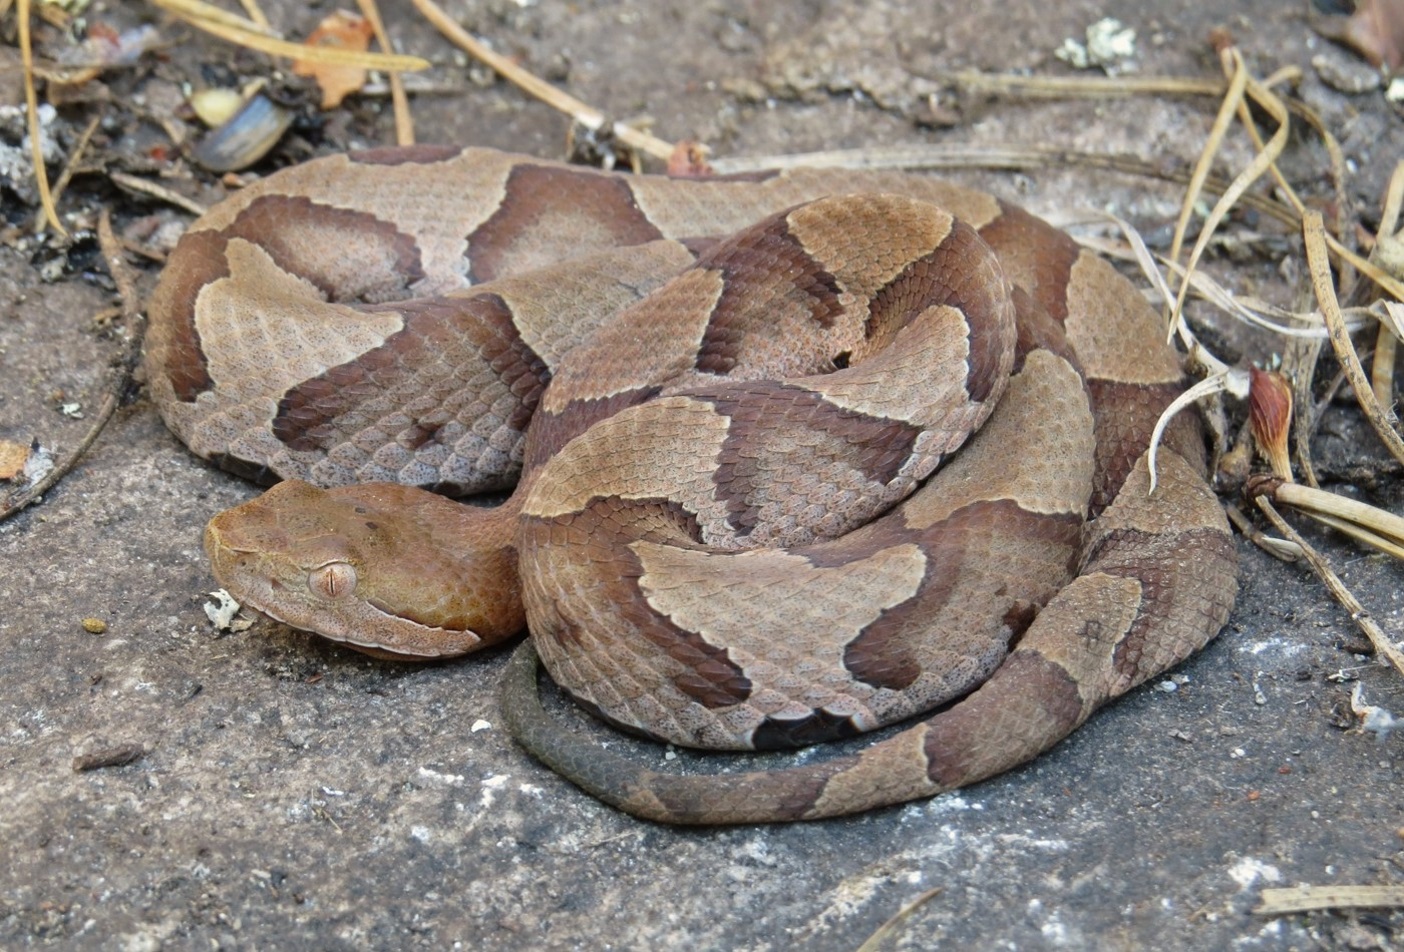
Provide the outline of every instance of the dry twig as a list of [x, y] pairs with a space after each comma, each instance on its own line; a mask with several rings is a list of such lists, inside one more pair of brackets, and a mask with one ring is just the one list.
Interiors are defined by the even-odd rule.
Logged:
[[92, 424], [71, 453], [54, 467], [42, 478], [0, 508], [0, 522], [21, 511], [37, 501], [75, 466], [107, 425], [130, 385], [133, 372], [139, 357], [144, 324], [141, 317], [140, 300], [131, 271], [122, 258], [122, 250], [112, 231], [109, 210], [103, 209], [99, 220], [98, 237], [104, 260], [118, 290], [129, 336], [126, 346], [113, 371]]
[[328, 47], [312, 47], [278, 38], [266, 27], [199, 0], [151, 0], [154, 4], [203, 31], [230, 42], [270, 55], [324, 64], [383, 70], [389, 72], [427, 70], [429, 62], [419, 57], [386, 53], [364, 52]]
[[1363, 908], [1387, 908], [1404, 907], [1404, 886], [1303, 885], [1294, 887], [1262, 889], [1260, 904], [1252, 911], [1260, 915], [1283, 915], [1309, 911]]
[[157, 183], [147, 179], [119, 172], [111, 172], [108, 177], [111, 181], [122, 187], [157, 198], [167, 203], [190, 212], [196, 216], [203, 215], [206, 210], [205, 206]]
[[674, 153], [675, 145], [619, 122], [610, 123], [604, 114], [558, 89], [489, 48], [462, 28], [432, 0], [413, 0], [415, 7], [450, 40], [503, 77], [529, 94], [571, 117], [576, 123], [593, 132], [607, 130], [624, 145], [665, 161]]
[[1280, 532], [1301, 549], [1303, 555], [1321, 580], [1340, 604], [1348, 611], [1352, 619], [1371, 642], [1379, 656], [1386, 659], [1400, 675], [1404, 675], [1404, 653], [1392, 643], [1383, 631], [1339, 578], [1325, 558], [1307, 543], [1281, 516], [1266, 495], [1260, 495], [1255, 498], [1259, 508]]
[[876, 952], [886, 941], [894, 936], [919, 908], [943, 892], [943, 887], [935, 887], [924, 892], [903, 907], [885, 922], [859, 946], [858, 952]]
[[1307, 211], [1304, 216], [1303, 232], [1313, 289], [1329, 330], [1333, 349], [1368, 420], [1395, 459], [1404, 464], [1404, 442], [1393, 427], [1397, 421], [1392, 410], [1385, 409], [1378, 403], [1352, 344], [1334, 291], [1326, 247], [1324, 226], [1319, 212]]
[[[414, 144], [413, 118], [410, 112], [408, 99], [402, 77], [399, 72], [388, 73], [395, 124], [396, 140], [397, 145], [406, 146]], [[364, 17], [371, 25], [378, 43], [385, 52], [393, 54], [394, 50], [379, 13], [376, 0], [358, 0], [358, 5]]]
[[[71, 179], [75, 169], [82, 157], [103, 117], [103, 113], [99, 111], [92, 116], [72, 148], [59, 177], [54, 184], [51, 191], [51, 202], [55, 207]], [[48, 210], [42, 210], [35, 218], [34, 228], [36, 232], [42, 228]]]
[[50, 225], [60, 236], [67, 237], [68, 233], [60, 221], [49, 186], [42, 148], [42, 130], [38, 114], [37, 95], [34, 85], [34, 70], [31, 33], [29, 26], [30, 0], [19, 0], [17, 11], [19, 44], [21, 49], [24, 91], [26, 100], [28, 132], [31, 146], [31, 157], [44, 215]]

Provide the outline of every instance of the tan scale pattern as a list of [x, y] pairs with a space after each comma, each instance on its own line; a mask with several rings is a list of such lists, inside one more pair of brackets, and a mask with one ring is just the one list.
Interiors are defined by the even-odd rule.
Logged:
[[[730, 648], [729, 658], [747, 672], [754, 685], [806, 685], [801, 704], [789, 693], [776, 690], [773, 701], [758, 692], [751, 700], [772, 716], [803, 717], [819, 706], [836, 715], [851, 716], [856, 724], [875, 727], [878, 721], [852, 692], [849, 680], [828, 677], [828, 673], [843, 671], [843, 648], [884, 611], [913, 597], [926, 571], [926, 557], [918, 546], [906, 542], [831, 568], [814, 566], [803, 557], [776, 550], [721, 554], [687, 550], [641, 541], [630, 545], [643, 570], [638, 586], [651, 607], [680, 628], [695, 632], [713, 646]], [[798, 663], [775, 664], [777, 641], [773, 633], [784, 630], [805, 631], [804, 659]]]
[[[1083, 514], [1092, 482], [1093, 419], [1077, 372], [1062, 359], [1041, 351], [1029, 356], [1023, 372], [1014, 378], [996, 412], [963, 453], [946, 465], [930, 491], [922, 491], [901, 509], [907, 526], [921, 530], [946, 518], [960, 508], [978, 500], [1010, 499], [1028, 512]], [[1040, 450], [1031, 454], [1024, 443], [1025, 436], [1035, 430], [1039, 432]]]
[[[955, 221], [944, 211], [932, 212], [932, 206], [896, 196], [879, 195], [859, 198], [847, 216], [836, 216], [824, 202], [795, 209], [786, 219], [790, 234], [815, 260], [822, 261], [843, 287], [860, 297], [872, 297], [906, 270], [912, 262], [938, 248], [951, 232]], [[857, 221], [884, 221], [885, 232], [854, 232]]]
[[688, 374], [695, 364], [697, 351], [714, 307], [723, 290], [723, 275], [707, 269], [690, 269], [677, 276], [649, 298], [649, 307], [674, 318], [668, 323], [623, 321], [608, 325], [581, 346], [578, 358], [563, 368], [558, 376], [559, 386], [552, 388], [543, 406], [547, 412], [561, 413], [570, 402], [603, 399]]
[[[879, 419], [899, 420], [930, 430], [958, 431], [962, 436], [972, 428], [971, 420], [982, 419], [994, 405], [969, 407], [966, 403], [964, 382], [969, 368], [966, 322], [963, 312], [948, 306], [935, 306], [924, 313], [921, 320], [908, 325], [896, 334], [892, 346], [855, 366], [830, 375], [797, 379], [794, 384], [823, 396], [834, 405]], [[948, 436], [939, 452], [946, 451], [959, 443]], [[940, 425], [948, 418], [955, 418], [946, 428]], [[1002, 385], [993, 396], [997, 401]]]
[[[729, 422], [706, 403], [679, 396], [663, 398], [625, 411], [596, 426], [563, 448], [551, 461], [552, 479], [539, 481], [525, 503], [524, 514], [544, 519], [580, 511], [594, 497], [610, 497], [644, 499], [683, 497], [695, 503], [693, 511], [705, 525], [720, 527], [726, 523], [722, 506], [711, 499], [713, 463], [728, 432]], [[678, 460], [676, 435], [680, 426], [687, 431], [690, 459]], [[621, 459], [620, 445], [632, 448], [627, 460]]]
[[1171, 383], [1177, 385], [1183, 376], [1177, 356], [1168, 347], [1148, 347], [1147, 343], [1164, 332], [1150, 305], [1137, 295], [1129, 298], [1124, 294], [1120, 278], [1109, 263], [1084, 249], [1074, 264], [1068, 292], [1068, 318], [1065, 325], [1069, 341], [1076, 351], [1088, 376], [1139, 385]]

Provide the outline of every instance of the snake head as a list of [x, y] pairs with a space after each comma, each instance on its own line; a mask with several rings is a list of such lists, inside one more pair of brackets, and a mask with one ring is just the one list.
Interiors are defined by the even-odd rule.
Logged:
[[427, 660], [463, 654], [512, 635], [524, 627], [514, 551], [491, 510], [462, 505], [422, 490], [391, 484], [369, 484], [325, 490], [298, 480], [286, 480], [252, 501], [218, 514], [207, 526], [204, 543], [217, 579], [238, 601], [275, 620], [379, 657]]

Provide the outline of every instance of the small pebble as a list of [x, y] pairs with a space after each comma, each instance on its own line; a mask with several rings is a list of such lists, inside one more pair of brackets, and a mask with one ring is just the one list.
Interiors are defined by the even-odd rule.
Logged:
[[1382, 83], [1379, 71], [1358, 60], [1347, 59], [1343, 56], [1319, 54], [1312, 58], [1312, 66], [1325, 84], [1342, 93], [1357, 95], [1379, 89]]
[[97, 635], [105, 633], [107, 629], [106, 623], [101, 619], [94, 617], [83, 618], [81, 623], [84, 630], [91, 634]]

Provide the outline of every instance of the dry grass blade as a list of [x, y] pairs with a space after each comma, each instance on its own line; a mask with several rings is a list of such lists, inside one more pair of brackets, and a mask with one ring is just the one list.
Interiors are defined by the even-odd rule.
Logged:
[[1190, 220], [1206, 179], [1212, 167], [1213, 159], [1218, 153], [1246, 89], [1247, 81], [1247, 69], [1239, 68], [1233, 71], [1218, 112], [1197, 161], [1183, 199], [1180, 213], [1173, 235], [1168, 258], [1178, 261]]
[[971, 91], [1034, 98], [1112, 98], [1135, 95], [1198, 96], [1222, 96], [1225, 89], [1223, 82], [1171, 76], [1061, 77], [1031, 76], [973, 71], [958, 71], [941, 77], [953, 84]]
[[1318, 364], [1326, 343], [1325, 339], [1298, 339], [1290, 342], [1283, 350], [1283, 371], [1292, 382], [1294, 404], [1304, 410], [1294, 414], [1293, 425], [1293, 442], [1296, 449], [1296, 458], [1303, 479], [1308, 485], [1318, 488], [1319, 484], [1311, 449], [1311, 440], [1319, 414], [1307, 411], [1313, 407], [1312, 377], [1314, 369]]
[[270, 29], [270, 23], [255, 0], [240, 0], [241, 5], [252, 22], [266, 29]]
[[1390, 274], [1372, 262], [1344, 246], [1332, 235], [1325, 233], [1324, 238], [1327, 249], [1338, 260], [1352, 265], [1379, 287], [1397, 300], [1404, 301], [1404, 281]]
[[[89, 144], [104, 116], [103, 112], [99, 111], [93, 115], [70, 150], [64, 167], [51, 190], [51, 201], [55, 206], [69, 183], [77, 165], [86, 151]], [[42, 209], [35, 219], [34, 228], [36, 232], [41, 228], [49, 209]]]
[[[1203, 225], [1185, 266], [1187, 272], [1193, 272], [1218, 225], [1249, 187], [1269, 170], [1276, 174], [1275, 162], [1287, 144], [1290, 130], [1290, 122], [1286, 108], [1278, 99], [1263, 91], [1259, 102], [1278, 123], [1277, 129], [1249, 164], [1234, 180], [1215, 205]], [[1243, 90], [1253, 89], [1255, 85], [1246, 76], [1246, 67], [1238, 50], [1230, 47], [1224, 54], [1231, 76], [1235, 79], [1245, 76]], [[1188, 279], [1182, 281], [1170, 319], [1177, 321], [1190, 289]], [[1251, 131], [1251, 117], [1247, 115], [1246, 103], [1241, 95], [1236, 98], [1226, 96], [1226, 103], [1231, 102]], [[1192, 202], [1196, 196], [1187, 196], [1187, 202]], [[1231, 83], [1230, 90], [1237, 88], [1237, 83]], [[1176, 256], [1172, 247], [1172, 260]]]
[[[1188, 276], [1193, 291], [1221, 310], [1249, 324], [1281, 336], [1309, 340], [1327, 340], [1329, 333], [1321, 316], [1315, 312], [1295, 312], [1276, 307], [1266, 302], [1248, 297], [1235, 296], [1207, 274], [1197, 271]], [[1341, 310], [1347, 329], [1351, 333], [1366, 327], [1376, 319], [1368, 308], [1350, 308]], [[1165, 266], [1178, 273], [1184, 274], [1182, 266], [1165, 261]]]
[[[1320, 316], [1314, 312], [1291, 312], [1255, 298], [1235, 295], [1227, 290], [1209, 275], [1199, 271], [1190, 271], [1174, 261], [1152, 254], [1135, 228], [1123, 219], [1108, 215], [1126, 237], [1132, 258], [1167, 306], [1175, 299], [1160, 267], [1165, 268], [1179, 276], [1203, 299], [1223, 312], [1246, 323], [1286, 337], [1325, 339], [1328, 333]], [[1172, 326], [1172, 336], [1177, 333], [1187, 352], [1191, 367], [1199, 367], [1211, 374], [1224, 373], [1229, 367], [1203, 348], [1181, 313]], [[1094, 238], [1078, 238], [1080, 243], [1111, 258], [1128, 258], [1126, 249]], [[1378, 317], [1366, 308], [1346, 309], [1347, 325], [1353, 333]]]
[[[1168, 308], [1175, 298], [1154, 256], [1149, 250], [1139, 232], [1128, 222], [1114, 215], [1108, 215], [1110, 219], [1118, 226], [1129, 245], [1132, 257], [1145, 277], [1149, 280]], [[1190, 355], [1190, 359], [1194, 364], [1206, 367], [1213, 373], [1220, 374], [1227, 371], [1228, 367], [1202, 347], [1182, 316], [1177, 315], [1167, 336], [1167, 341], [1177, 333]], [[1152, 482], [1154, 482], [1154, 474], [1152, 465]]]
[[197, 216], [203, 215], [207, 209], [204, 205], [197, 202], [147, 179], [119, 172], [111, 172], [108, 177], [112, 182], [126, 189], [157, 198], [172, 205], [186, 210]]
[[888, 939], [893, 937], [918, 908], [925, 904], [942, 892], [942, 887], [935, 887], [921, 894], [902, 908], [884, 923], [859, 947], [858, 952], [876, 952]]
[[1302, 558], [1302, 550], [1292, 542], [1267, 535], [1259, 530], [1234, 502], [1225, 502], [1224, 511], [1233, 525], [1244, 537], [1270, 555], [1284, 562], [1295, 562]]
[[1326, 150], [1330, 164], [1332, 185], [1335, 193], [1333, 205], [1336, 219], [1333, 223], [1333, 231], [1338, 234], [1346, 234], [1349, 226], [1348, 220], [1351, 204], [1347, 191], [1347, 171], [1344, 153], [1338, 141], [1326, 126], [1314, 109], [1297, 100], [1288, 100], [1287, 104], [1290, 111], [1303, 119], [1316, 133]]
[[244, 18], [202, 0], [153, 0], [154, 4], [187, 21], [198, 21], [202, 24], [212, 24], [238, 30], [258, 33], [271, 38], [278, 38], [277, 32], [272, 29], [266, 18], [261, 15]]
[[1318, 212], [1308, 211], [1304, 214], [1303, 231], [1313, 290], [1326, 322], [1333, 348], [1367, 418], [1396, 460], [1404, 464], [1404, 441], [1394, 429], [1395, 417], [1377, 402], [1351, 341], [1333, 286], [1322, 218]]
[[311, 47], [272, 36], [265, 28], [199, 0], [151, 0], [154, 4], [196, 27], [221, 39], [270, 55], [330, 65], [375, 69], [391, 72], [424, 70], [430, 66], [429, 62], [419, 57], [386, 53], [362, 52], [325, 47]]
[[1352, 619], [1370, 641], [1378, 655], [1388, 661], [1399, 674], [1404, 675], [1404, 653], [1390, 641], [1383, 631], [1344, 584], [1322, 555], [1310, 546], [1277, 511], [1267, 495], [1258, 495], [1255, 500], [1259, 508], [1273, 524], [1277, 531], [1299, 547], [1310, 565], [1335, 598], [1349, 613]]
[[28, 132], [31, 146], [31, 157], [44, 216], [49, 224], [61, 236], [68, 237], [68, 232], [60, 222], [50, 188], [42, 150], [41, 127], [38, 114], [37, 96], [34, 84], [34, 69], [31, 37], [29, 28], [30, 0], [19, 0], [17, 11], [19, 44], [21, 49], [24, 91], [26, 99]]
[[[1393, 171], [1387, 191], [1375, 244], [1370, 256], [1371, 263], [1380, 263], [1393, 252], [1404, 248], [1401, 237], [1396, 231], [1401, 208], [1404, 203], [1404, 161], [1400, 161]], [[1393, 401], [1393, 376], [1399, 329], [1388, 321], [1381, 321], [1377, 336], [1371, 375], [1372, 389], [1378, 402], [1387, 405]]]
[[1158, 449], [1165, 429], [1178, 413], [1202, 399], [1224, 392], [1229, 392], [1241, 397], [1246, 396], [1248, 389], [1246, 372], [1229, 368], [1224, 372], [1205, 378], [1183, 392], [1165, 409], [1157, 421], [1150, 438], [1147, 454], [1147, 461], [1150, 479], [1148, 494], [1153, 494], [1157, 485], [1157, 461]]
[[1391, 176], [1382, 213], [1379, 234], [1398, 237], [1396, 232], [1402, 207], [1404, 209], [1404, 160], [1401, 160], [1396, 166]]
[[600, 131], [608, 125], [609, 130], [618, 141], [631, 148], [665, 161], [674, 154], [675, 145], [621, 123], [610, 123], [604, 114], [558, 89], [494, 51], [468, 33], [431, 0], [413, 0], [415, 8], [450, 40], [503, 77], [529, 94], [572, 117], [575, 122], [592, 131]]
[[[906, 145], [869, 147], [788, 154], [715, 158], [711, 163], [715, 172], [723, 175], [796, 168], [818, 168], [932, 170], [976, 168], [1017, 171], [1053, 167], [1074, 167], [1146, 177], [1181, 184], [1189, 182], [1190, 173], [1166, 168], [1163, 163], [1153, 163], [1131, 156], [1032, 146], [957, 146]], [[1291, 228], [1299, 226], [1299, 219], [1294, 209], [1265, 196], [1246, 194], [1239, 199], [1241, 204]], [[1204, 186], [1217, 195], [1225, 192], [1231, 183], [1211, 174]]]
[[70, 454], [37, 482], [0, 506], [0, 522], [36, 502], [74, 467], [101, 433], [120, 404], [122, 395], [130, 386], [131, 378], [139, 358], [144, 327], [141, 316], [140, 301], [134, 277], [122, 257], [121, 246], [112, 232], [109, 210], [104, 208], [99, 218], [98, 237], [104, 260], [117, 287], [122, 304], [121, 311], [130, 335], [120, 360], [113, 372], [91, 426]]
[[1404, 907], [1404, 886], [1357, 886], [1337, 885], [1321, 886], [1305, 885], [1296, 887], [1263, 889], [1260, 903], [1252, 912], [1261, 915], [1281, 915], [1309, 911], [1361, 908], [1383, 908]]
[[[415, 140], [412, 117], [404, 84], [399, 72], [391, 72], [389, 76], [397, 145], [404, 146], [414, 145]], [[377, 41], [383, 50], [390, 54], [394, 52], [390, 39], [385, 29], [375, 0], [358, 0], [358, 5], [364, 17], [371, 25]]]
[[1386, 322], [1381, 322], [1377, 332], [1370, 376], [1372, 393], [1376, 402], [1382, 405], [1390, 405], [1393, 401], [1393, 371], [1396, 361], [1398, 339]]
[[1368, 544], [1397, 558], [1404, 558], [1404, 519], [1378, 508], [1316, 488], [1285, 481], [1277, 486], [1273, 494], [1274, 501], [1307, 513]]

